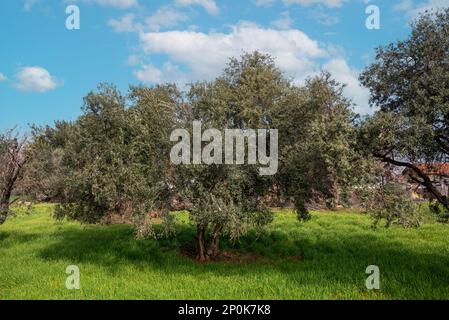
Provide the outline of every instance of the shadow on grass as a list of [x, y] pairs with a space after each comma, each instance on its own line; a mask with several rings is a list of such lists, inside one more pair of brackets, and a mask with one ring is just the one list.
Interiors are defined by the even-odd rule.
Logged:
[[4, 249], [12, 247], [18, 244], [22, 244], [26, 243], [31, 242], [38, 238], [39, 236], [38, 234], [21, 232], [15, 231], [16, 232], [6, 231], [1, 231], [0, 229], [0, 245], [2, 249]]
[[[322, 283], [325, 287], [331, 283], [350, 284], [358, 283], [362, 289], [366, 278], [365, 270], [368, 265], [379, 265], [383, 279], [391, 280], [390, 287], [397, 283], [397, 288], [391, 290], [392, 295], [403, 286], [410, 286], [407, 290], [414, 290], [412, 286], [432, 288], [436, 298], [449, 293], [449, 257], [436, 251], [415, 250], [411, 247], [376, 237], [375, 234], [341, 235], [337, 238], [322, 238], [316, 241], [308, 239], [290, 239], [287, 235], [277, 232], [268, 232], [257, 238], [255, 233], [251, 233], [235, 244], [225, 240], [222, 247], [226, 250], [235, 250], [262, 256], [258, 261], [247, 264], [211, 263], [200, 264], [180, 255], [180, 248], [192, 245], [195, 233], [194, 227], [188, 226], [178, 226], [178, 234], [175, 239], [147, 240], [135, 240], [131, 226], [118, 225], [106, 227], [89, 227], [85, 229], [73, 228], [59, 231], [53, 235], [57, 241], [41, 250], [38, 255], [45, 260], [66, 260], [71, 263], [86, 263], [99, 265], [114, 273], [123, 265], [132, 264], [138, 268], [159, 268], [166, 274], [213, 272], [219, 276], [266, 274], [270, 272], [281, 272], [302, 285]], [[19, 234], [19, 241], [31, 241], [32, 239]], [[422, 297], [422, 293], [416, 292], [416, 297]], [[295, 259], [300, 256], [304, 259]]]

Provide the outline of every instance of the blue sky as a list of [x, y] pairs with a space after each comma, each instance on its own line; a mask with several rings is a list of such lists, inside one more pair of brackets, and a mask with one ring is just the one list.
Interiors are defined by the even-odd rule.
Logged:
[[[111, 82], [126, 94], [129, 85], [143, 83], [149, 85], [162, 82], [175, 82], [182, 86], [195, 80], [212, 79], [219, 74], [229, 56], [238, 56], [244, 51], [258, 50], [272, 54], [283, 71], [297, 83], [323, 69], [329, 69], [336, 79], [347, 84], [346, 94], [357, 104], [356, 111], [363, 113], [369, 112], [367, 91], [359, 86], [357, 80], [358, 73], [372, 60], [376, 46], [406, 37], [409, 31], [408, 23], [420, 10], [449, 5], [449, 0], [229, 0], [175, 0], [167, 1], [145, 0], [0, 0], [0, 130], [16, 126], [25, 131], [28, 123], [50, 124], [59, 119], [73, 120], [79, 115], [83, 97], [101, 82]], [[80, 9], [80, 30], [66, 29], [66, 7], [74, 4]], [[380, 29], [366, 29], [366, 7], [374, 5], [380, 9]]]

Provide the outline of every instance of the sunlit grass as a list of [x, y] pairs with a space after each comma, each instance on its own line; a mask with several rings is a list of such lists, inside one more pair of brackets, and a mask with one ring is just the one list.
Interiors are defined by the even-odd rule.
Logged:
[[[339, 212], [314, 212], [312, 220], [306, 223], [299, 222], [290, 210], [277, 211], [274, 223], [259, 237], [253, 232], [234, 243], [224, 242], [224, 250], [234, 250], [258, 258], [242, 263], [216, 263], [200, 264], [180, 254], [180, 249], [193, 241], [195, 229], [187, 223], [186, 214], [178, 214], [177, 235], [176, 239], [150, 240], [136, 240], [131, 227], [126, 225], [104, 226], [82, 226], [75, 222], [57, 222], [51, 216], [54, 206], [45, 204], [37, 206], [28, 213], [22, 210], [0, 227], [0, 299], [417, 299], [424, 298], [449, 299], [449, 225], [427, 224], [420, 229], [384, 228], [372, 231], [370, 218], [362, 214]], [[365, 286], [365, 268], [370, 265], [379, 265], [381, 273], [381, 291], [368, 291]], [[81, 272], [81, 290], [73, 291], [65, 289], [66, 269], [70, 265], [77, 265]]]

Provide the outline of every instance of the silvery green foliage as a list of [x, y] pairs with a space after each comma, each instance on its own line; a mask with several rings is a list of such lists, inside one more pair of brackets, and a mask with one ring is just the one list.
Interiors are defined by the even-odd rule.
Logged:
[[[149, 212], [156, 210], [163, 216], [169, 214], [170, 193], [169, 172], [169, 158], [164, 156], [168, 147], [169, 135], [175, 124], [176, 101], [180, 97], [174, 87], [157, 87], [152, 89], [137, 87], [131, 89], [128, 101], [113, 86], [101, 85], [98, 92], [90, 93], [85, 99], [83, 115], [71, 124], [63, 152], [62, 165], [66, 170], [66, 175], [62, 177], [65, 187], [65, 196], [56, 213], [58, 217], [68, 217], [90, 223], [100, 221], [111, 213], [124, 214], [127, 210], [137, 225], [143, 225]], [[129, 100], [133, 105], [127, 106]], [[146, 233], [153, 232], [147, 228]]]
[[306, 220], [310, 218], [306, 205], [313, 200], [325, 200], [330, 207], [344, 203], [348, 187], [354, 184], [364, 175], [359, 169], [364, 165], [355, 148], [356, 136], [355, 115], [352, 111], [352, 102], [343, 96], [343, 86], [332, 79], [331, 75], [325, 72], [319, 76], [309, 79], [303, 87], [290, 86], [279, 101], [273, 114], [274, 124], [279, 129], [280, 141], [280, 169], [276, 181], [284, 195], [292, 198], [298, 215], [299, 219]]
[[[271, 221], [271, 216], [261, 201], [263, 197], [276, 191], [280, 197], [293, 201], [296, 210], [300, 219], [307, 219], [309, 215], [306, 205], [315, 198], [335, 199], [337, 193], [343, 194], [346, 187], [351, 184], [358, 161], [354, 147], [355, 139], [354, 115], [351, 110], [351, 102], [344, 97], [342, 91], [343, 87], [326, 73], [308, 80], [305, 86], [298, 87], [288, 80], [279, 70], [270, 56], [256, 53], [243, 55], [240, 59], [231, 59], [223, 74], [214, 81], [199, 83], [192, 86], [188, 96], [192, 111], [191, 120], [201, 120], [206, 128], [225, 128], [246, 129], [250, 128], [279, 129], [280, 168], [278, 174], [272, 177], [260, 177], [257, 173], [257, 167], [249, 165], [237, 166], [205, 166], [199, 165], [185, 168], [176, 176], [181, 177], [185, 196], [192, 205], [191, 217], [198, 227], [198, 238], [202, 238], [203, 230], [210, 230], [211, 235], [226, 234], [232, 238], [240, 236], [252, 225], [262, 226]], [[208, 249], [203, 249], [207, 252], [199, 259], [207, 259]], [[185, 127], [191, 127], [190, 121]]]
[[[251, 227], [255, 226], [260, 228], [272, 221], [272, 214], [263, 204], [262, 199], [268, 192], [273, 182], [272, 177], [260, 177], [257, 165], [199, 165], [178, 167], [177, 186], [185, 202], [191, 203], [190, 216], [192, 221], [197, 227], [197, 254], [200, 261], [217, 257], [220, 236], [226, 236], [234, 240], [242, 235]], [[222, 75], [212, 82], [203, 82], [192, 85], [187, 95], [192, 114], [187, 118], [184, 128], [191, 128], [193, 120], [202, 121], [204, 129], [213, 128], [220, 130], [229, 129], [266, 129], [273, 128], [270, 118], [271, 109], [288, 83], [276, 67], [270, 57], [257, 53], [243, 55], [241, 59], [231, 59]]]
[[420, 227], [424, 219], [423, 211], [421, 205], [412, 200], [404, 185], [390, 181], [385, 183], [380, 183], [370, 188], [366, 188], [359, 191], [359, 195], [362, 200], [364, 209], [373, 216], [373, 227], [376, 228], [381, 221], [385, 219], [385, 227], [388, 228], [393, 224], [402, 226], [406, 228], [416, 227]]
[[[272, 195], [293, 201], [300, 218], [308, 218], [307, 203], [317, 197], [328, 199], [343, 198], [345, 187], [351, 183], [350, 174], [357, 166], [355, 154], [353, 116], [350, 102], [342, 96], [342, 86], [331, 79], [327, 73], [308, 80], [305, 86], [296, 86], [281, 73], [270, 56], [255, 52], [230, 61], [221, 76], [213, 81], [192, 84], [185, 94], [180, 93], [175, 86], [133, 87], [126, 98], [111, 85], [101, 85], [98, 91], [88, 94], [84, 102], [83, 115], [76, 120], [63, 126], [63, 142], [59, 146], [59, 180], [63, 186], [62, 201], [56, 213], [58, 218], [67, 217], [90, 223], [100, 222], [113, 212], [128, 216], [135, 222], [138, 237], [155, 236], [152, 217], [155, 213], [166, 224], [165, 234], [173, 234], [173, 218], [170, 214], [170, 204], [175, 197], [184, 205], [197, 229], [196, 243], [198, 260], [216, 259], [220, 252], [220, 237], [236, 239], [255, 226], [259, 231], [274, 219], [263, 199]], [[201, 121], [204, 129], [279, 129], [280, 172], [274, 176], [260, 176], [258, 165], [251, 164], [235, 165], [175, 165], [170, 162], [171, 134], [175, 129], [192, 130], [192, 121]]]
[[430, 194], [447, 210], [449, 209], [449, 199], [438, 190], [429, 175], [419, 167], [417, 163], [430, 163], [447, 162], [449, 153], [449, 8], [425, 12], [412, 23], [412, 31], [408, 38], [377, 48], [375, 62], [363, 72], [360, 79], [363, 85], [370, 89], [372, 104], [381, 109], [366, 121], [362, 127], [361, 142], [366, 150], [382, 161], [400, 167], [406, 167], [413, 171], [415, 182], [425, 187]]

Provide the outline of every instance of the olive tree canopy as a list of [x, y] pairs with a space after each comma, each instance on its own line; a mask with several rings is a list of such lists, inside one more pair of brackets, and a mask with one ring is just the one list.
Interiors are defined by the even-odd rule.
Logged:
[[412, 173], [411, 178], [429, 191], [440, 204], [449, 210], [449, 199], [438, 190], [428, 173], [420, 164], [432, 166], [436, 163], [447, 163], [449, 154], [449, 8], [424, 13], [412, 23], [412, 32], [407, 39], [378, 48], [375, 62], [364, 71], [360, 78], [362, 82], [371, 91], [371, 103], [380, 109], [363, 124], [362, 141], [367, 151], [383, 162], [410, 169]]

